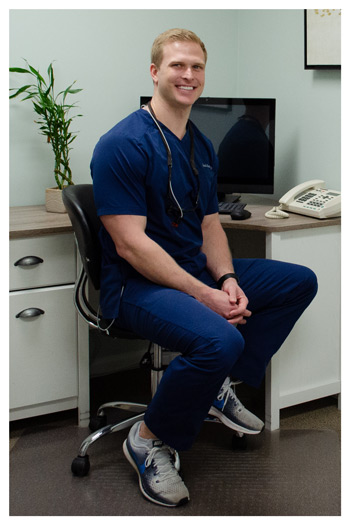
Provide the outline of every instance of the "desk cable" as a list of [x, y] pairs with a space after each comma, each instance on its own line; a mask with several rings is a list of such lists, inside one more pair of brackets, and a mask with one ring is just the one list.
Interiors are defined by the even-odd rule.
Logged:
[[289, 218], [289, 214], [285, 212], [282, 210], [282, 206], [281, 205], [277, 207], [277, 206], [274, 207], [269, 211], [265, 213], [265, 217], [269, 218], [270, 219], [284, 219]]

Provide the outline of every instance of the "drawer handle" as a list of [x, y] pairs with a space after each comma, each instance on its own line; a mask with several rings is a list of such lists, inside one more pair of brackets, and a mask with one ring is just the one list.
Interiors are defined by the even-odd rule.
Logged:
[[33, 307], [32, 308], [28, 308], [24, 310], [23, 310], [16, 315], [16, 318], [20, 318], [24, 319], [37, 317], [44, 314], [45, 312], [41, 309]]
[[24, 267], [33, 266], [44, 262], [42, 258], [35, 256], [25, 256], [14, 263], [14, 266], [19, 266]]

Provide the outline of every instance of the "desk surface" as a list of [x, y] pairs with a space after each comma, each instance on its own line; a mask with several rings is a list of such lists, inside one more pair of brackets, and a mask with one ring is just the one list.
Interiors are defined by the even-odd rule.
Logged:
[[316, 219], [309, 217], [292, 213], [289, 213], [289, 218], [283, 219], [269, 219], [265, 217], [265, 213], [272, 209], [271, 205], [248, 204], [246, 208], [252, 215], [249, 219], [238, 221], [231, 220], [230, 215], [224, 214], [220, 214], [220, 219], [222, 224], [225, 229], [233, 229], [246, 230], [263, 231], [267, 233], [304, 229], [324, 227], [332, 225], [341, 225], [341, 218], [325, 219]]
[[73, 231], [71, 222], [67, 213], [48, 213], [44, 205], [40, 206], [32, 206], [14, 207], [10, 208], [10, 239], [40, 236], [49, 234], [69, 232]]
[[[42, 206], [32, 206], [14, 207], [10, 208], [10, 239], [30, 237], [45, 235], [55, 233], [72, 232], [72, 226], [69, 217], [67, 213], [47, 213], [44, 205]], [[291, 213], [288, 219], [268, 219], [264, 216], [265, 212], [271, 209], [270, 205], [261, 205], [253, 204], [246, 207], [253, 215], [248, 219], [241, 221], [232, 221], [229, 215], [221, 214], [220, 219], [225, 229], [232, 229], [262, 231], [267, 233], [274, 232], [304, 229], [323, 227], [333, 225], [338, 225], [342, 222], [340, 218], [318, 220], [308, 217]]]

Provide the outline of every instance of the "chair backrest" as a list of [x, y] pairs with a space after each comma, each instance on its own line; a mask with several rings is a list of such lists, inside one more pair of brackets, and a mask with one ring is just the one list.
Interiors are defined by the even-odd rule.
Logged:
[[92, 184], [80, 184], [78, 185], [71, 185], [65, 188], [62, 194], [64, 203], [73, 227], [84, 269], [96, 290], [100, 290], [101, 249], [98, 234], [101, 224], [100, 220], [97, 215], [93, 193], [93, 188]]

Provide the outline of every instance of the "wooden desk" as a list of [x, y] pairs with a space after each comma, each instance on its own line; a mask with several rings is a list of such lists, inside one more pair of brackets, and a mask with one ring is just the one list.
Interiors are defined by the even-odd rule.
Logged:
[[221, 214], [220, 217], [222, 223], [225, 229], [260, 231], [267, 233], [292, 231], [306, 229], [323, 228], [329, 226], [341, 225], [341, 219], [339, 218], [321, 220], [301, 215], [290, 213], [288, 219], [269, 219], [265, 217], [265, 213], [271, 209], [272, 205], [258, 205], [247, 205], [246, 209], [252, 213], [251, 217], [248, 219], [240, 221], [235, 221], [231, 220], [230, 215]]
[[281, 348], [271, 361], [266, 374], [266, 388], [265, 411], [266, 427], [271, 430], [279, 428], [279, 414], [281, 408], [340, 393], [340, 218], [319, 220], [291, 213], [288, 219], [267, 219], [264, 215], [272, 206], [247, 205], [246, 209], [253, 213], [249, 219], [242, 221], [232, 221], [229, 215], [221, 215], [221, 221], [227, 234], [234, 257], [260, 257], [285, 261], [307, 266], [315, 272], [318, 278], [319, 287], [317, 296], [298, 322]]
[[10, 239], [25, 238], [53, 234], [69, 232], [73, 232], [72, 225], [67, 213], [50, 213], [46, 212], [45, 205], [40, 206], [10, 207]]

